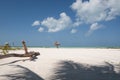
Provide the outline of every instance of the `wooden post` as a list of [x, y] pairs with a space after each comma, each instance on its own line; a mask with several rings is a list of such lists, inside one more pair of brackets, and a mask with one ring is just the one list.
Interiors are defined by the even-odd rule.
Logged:
[[25, 43], [25, 41], [22, 41], [23, 46], [25, 51], [25, 54], [28, 54], [27, 47]]

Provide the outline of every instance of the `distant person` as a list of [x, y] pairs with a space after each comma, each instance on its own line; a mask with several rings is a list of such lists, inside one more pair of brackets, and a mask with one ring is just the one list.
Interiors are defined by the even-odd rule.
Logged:
[[54, 44], [58, 49], [60, 45], [60, 43], [56, 41]]
[[7, 54], [10, 47], [8, 42], [6, 42], [5, 45], [4, 44], [2, 51], [3, 49], [3, 54], [6, 55]]

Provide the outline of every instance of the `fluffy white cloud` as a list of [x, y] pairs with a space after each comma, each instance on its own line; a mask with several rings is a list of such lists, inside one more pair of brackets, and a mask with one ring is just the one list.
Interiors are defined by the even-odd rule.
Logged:
[[73, 34], [77, 32], [77, 30], [76, 29], [72, 29], [71, 32]]
[[88, 1], [84, 2], [81, 1], [83, 0], [76, 0], [76, 2], [74, 2], [71, 6], [72, 10], [76, 11], [76, 15], [79, 20], [80, 23], [81, 21], [85, 23], [93, 23], [101, 21], [105, 21], [114, 19], [115, 17], [120, 15], [120, 5], [119, 7], [120, 3], [120, 0], [89, 0], [89, 3]]
[[43, 32], [44, 30], [45, 29], [41, 27], [37, 30], [40, 32]]
[[90, 30], [93, 31], [98, 29], [102, 27], [103, 26], [98, 24], [98, 23], [94, 23], [90, 26]]
[[94, 32], [94, 31], [99, 29], [103, 27], [104, 26], [97, 23], [93, 23], [90, 27], [90, 28], [87, 34], [86, 35], [88, 36]]
[[54, 17], [49, 17], [41, 22], [41, 26], [44, 26], [48, 28], [48, 32], [57, 32], [61, 30], [63, 30], [68, 27], [70, 27], [72, 22], [69, 16], [67, 16], [65, 12], [64, 12], [60, 14], [60, 18], [58, 19], [52, 18]]
[[40, 25], [40, 21], [37, 20], [33, 22], [32, 26], [36, 26]]
[[76, 20], [77, 21], [73, 22], [73, 27], [79, 26], [79, 25], [83, 23], [78, 19], [80, 18], [76, 18]]
[[72, 11], [73, 9], [76, 13], [76, 22], [74, 22], [75, 26], [79, 26], [81, 24], [79, 23], [91, 24], [90, 28], [87, 34], [88, 35], [92, 34], [94, 31], [100, 29], [102, 26], [98, 24], [99, 22], [103, 21], [107, 21], [115, 19], [117, 16], [120, 16], [120, 0], [91, 0], [83, 2], [82, 0], [76, 0], [76, 2], [75, 2], [71, 5]]
[[[71, 18], [64, 12], [59, 15], [61, 16], [57, 19], [56, 19], [53, 17], [48, 17], [42, 21], [40, 22], [41, 21], [36, 21], [31, 25], [33, 26], [37, 26], [39, 25], [43, 27], [41, 28], [40, 26], [39, 31], [42, 32], [44, 31], [44, 28], [47, 29], [47, 32], [57, 32], [63, 30], [72, 26], [72, 28], [77, 27], [75, 26], [80, 26], [82, 24], [89, 24], [91, 25], [89, 30], [87, 34], [89, 34], [94, 33], [92, 32], [101, 28], [101, 25], [97, 23], [104, 21], [107, 21], [115, 19], [118, 16], [120, 16], [120, 0], [83, 0], [85, 1], [81, 0], [76, 0], [76, 2], [74, 2], [71, 6], [72, 10], [76, 12], [76, 17], [73, 21], [75, 20], [75, 22], [72, 22]], [[76, 33], [77, 31], [78, 30], [72, 29], [71, 33]]]

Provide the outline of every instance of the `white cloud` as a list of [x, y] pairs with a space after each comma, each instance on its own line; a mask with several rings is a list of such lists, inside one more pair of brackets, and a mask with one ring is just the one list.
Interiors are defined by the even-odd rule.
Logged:
[[73, 27], [76, 27], [80, 25], [81, 24], [83, 23], [78, 19], [80, 18], [76, 18], [76, 20], [73, 24]]
[[44, 30], [45, 29], [41, 27], [37, 30], [40, 32], [43, 32]]
[[77, 30], [76, 29], [72, 29], [71, 32], [73, 34], [77, 32]]
[[[48, 17], [42, 21], [41, 22], [39, 21], [35, 21], [32, 25], [32, 26], [36, 26], [41, 25], [39, 26], [45, 27], [43, 28], [40, 27], [39, 30], [41, 32], [45, 31], [44, 30], [44, 28], [48, 30], [46, 31], [49, 32], [57, 32], [65, 29], [70, 27], [73, 28], [77, 26], [80, 26], [82, 24], [89, 24], [91, 25], [89, 30], [88, 31], [88, 35], [93, 33], [96, 30], [100, 29], [102, 26], [99, 24], [98, 23], [103, 21], [107, 21], [115, 19], [118, 16], [120, 16], [120, 0], [91, 0], [83, 2], [82, 0], [76, 0], [76, 2], [75, 2], [71, 5], [71, 9], [76, 12], [76, 18], [73, 20], [71, 20], [71, 19], [65, 12], [61, 13], [59, 18], [57, 19], [56, 19], [53, 17]], [[77, 31], [78, 30], [72, 29], [71, 33], [76, 33]], [[71, 22], [73, 21], [75, 20], [75, 22]]]
[[90, 27], [90, 31], [91, 29], [93, 31], [98, 29], [102, 27], [102, 26], [97, 23], [93, 23]]
[[54, 17], [49, 17], [41, 22], [41, 26], [44, 26], [48, 28], [48, 32], [57, 32], [63, 30], [68, 27], [70, 27], [72, 22], [69, 16], [67, 16], [65, 12], [64, 12], [60, 14], [60, 18], [58, 19], [52, 18]]
[[102, 26], [104, 25], [101, 25], [97, 23], [93, 23], [90, 27], [90, 28], [86, 35], [88, 36], [92, 34], [95, 30], [97, 30], [104, 27]]
[[71, 6], [72, 10], [76, 11], [76, 15], [79, 20], [80, 23], [81, 21], [85, 23], [93, 23], [103, 21], [111, 20], [115, 18], [120, 15], [120, 5], [119, 7], [120, 3], [120, 0], [91, 0], [88, 2], [84, 2], [83, 4], [82, 0], [76, 0], [76, 2], [74, 2]]
[[110, 11], [108, 13], [108, 17], [106, 18], [107, 22], [109, 20], [115, 19], [117, 17], [115, 16], [120, 16], [120, 0], [108, 0], [108, 6], [110, 7]]
[[32, 26], [36, 26], [40, 25], [40, 21], [37, 20], [33, 22]]

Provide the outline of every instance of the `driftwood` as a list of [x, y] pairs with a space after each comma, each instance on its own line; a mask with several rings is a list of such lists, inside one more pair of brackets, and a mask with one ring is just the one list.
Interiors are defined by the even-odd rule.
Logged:
[[12, 53], [10, 54], [0, 55], [0, 59], [11, 57], [30, 57], [31, 60], [36, 59], [36, 55], [37, 56], [41, 54], [38, 52], [33, 52], [35, 51], [29, 52], [27, 51], [27, 47], [25, 43], [25, 41], [22, 41], [23, 46], [24, 48], [25, 54], [20, 54]]
[[13, 53], [4, 55], [0, 55], [0, 59], [6, 58], [9, 57], [31, 57], [29, 58], [33, 59], [37, 56], [41, 54], [38, 52], [28, 52], [28, 54], [19, 54]]
[[22, 41], [23, 47], [26, 55], [27, 53], [28, 55], [27, 47], [25, 41]]

